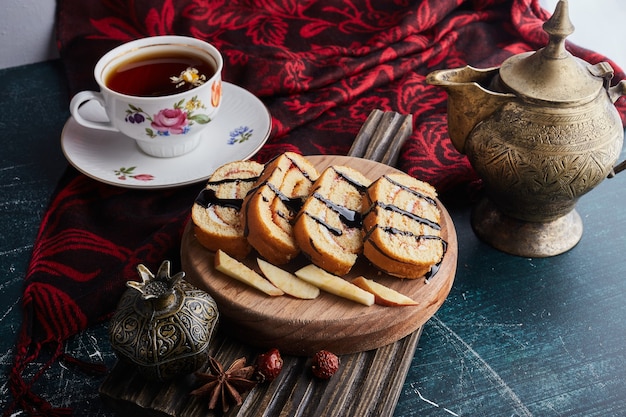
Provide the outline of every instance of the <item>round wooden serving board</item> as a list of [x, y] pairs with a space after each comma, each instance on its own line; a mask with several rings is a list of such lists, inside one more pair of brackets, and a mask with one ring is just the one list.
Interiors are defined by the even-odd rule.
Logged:
[[[427, 283], [424, 279], [411, 280], [395, 278], [380, 272], [362, 256], [345, 279], [350, 279], [360, 275], [373, 279], [407, 295], [420, 303], [416, 306], [388, 307], [376, 305], [369, 307], [323, 292], [315, 300], [301, 300], [288, 296], [270, 297], [215, 270], [213, 265], [214, 253], [206, 249], [196, 240], [190, 221], [184, 232], [181, 245], [182, 268], [188, 281], [211, 294], [218, 304], [221, 328], [246, 344], [263, 348], [276, 347], [286, 354], [311, 356], [316, 350], [327, 349], [338, 354], [353, 353], [377, 348], [395, 342], [417, 330], [437, 311], [449, 293], [455, 276], [458, 250], [456, 233], [449, 212], [438, 202], [441, 212], [442, 238], [447, 241], [447, 250], [439, 270]], [[396, 169], [370, 160], [343, 156], [307, 156], [320, 172], [329, 165], [346, 165], [357, 169], [373, 180]], [[282, 268], [293, 271], [309, 262], [301, 256]], [[259, 272], [254, 251], [244, 262]]]

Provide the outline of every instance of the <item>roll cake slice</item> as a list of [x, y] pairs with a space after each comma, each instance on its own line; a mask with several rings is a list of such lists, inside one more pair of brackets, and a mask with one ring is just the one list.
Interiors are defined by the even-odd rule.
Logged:
[[244, 200], [242, 212], [244, 228], [244, 233], [252, 247], [266, 260], [276, 265], [286, 264], [300, 253], [300, 249], [296, 243], [293, 232], [292, 222], [310, 191], [312, 185], [317, 179], [319, 175], [315, 167], [303, 156], [292, 152], [286, 152], [267, 163], [262, 173], [251, 191]]
[[363, 219], [364, 255], [373, 265], [390, 275], [402, 278], [419, 278], [428, 274], [430, 270], [440, 263], [444, 256], [446, 244], [441, 237], [440, 212], [436, 200], [437, 193], [433, 187], [406, 174], [395, 173], [381, 176], [368, 189], [363, 200], [364, 215]]
[[296, 241], [302, 251], [314, 264], [330, 273], [342, 276], [349, 272], [362, 251], [363, 243], [361, 230], [362, 210], [362, 198], [371, 181], [360, 172], [352, 168], [344, 166], [330, 166], [324, 170], [313, 186], [310, 194], [299, 213], [294, 224], [294, 233]]
[[245, 258], [252, 249], [244, 234], [244, 229], [240, 213], [244, 197], [250, 191], [262, 172], [264, 165], [253, 161], [235, 161], [219, 167], [209, 178], [204, 189], [199, 193], [192, 207], [191, 218], [195, 235], [200, 244], [212, 251], [220, 249], [234, 258], [241, 259]]

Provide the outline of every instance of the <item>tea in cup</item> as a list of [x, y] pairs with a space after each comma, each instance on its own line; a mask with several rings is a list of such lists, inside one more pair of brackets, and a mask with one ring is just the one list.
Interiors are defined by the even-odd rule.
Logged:
[[[77, 123], [88, 128], [117, 131], [134, 140], [142, 151], [149, 155], [157, 157], [172, 157], [182, 155], [195, 149], [200, 142], [203, 131], [217, 115], [222, 99], [222, 78], [223, 60], [219, 51], [209, 43], [190, 37], [172, 35], [149, 37], [128, 42], [111, 50], [99, 59], [94, 70], [94, 77], [101, 91], [81, 91], [71, 99], [70, 111]], [[89, 120], [81, 115], [79, 107], [90, 101], [97, 101], [104, 109], [109, 121]]]

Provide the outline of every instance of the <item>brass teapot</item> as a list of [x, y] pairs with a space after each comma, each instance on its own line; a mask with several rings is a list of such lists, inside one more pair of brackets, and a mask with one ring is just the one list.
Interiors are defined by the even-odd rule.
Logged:
[[454, 146], [467, 157], [484, 184], [485, 198], [472, 209], [472, 227], [480, 238], [503, 252], [526, 257], [546, 257], [566, 252], [579, 242], [583, 230], [582, 221], [575, 208], [578, 199], [610, 175], [622, 149], [624, 128], [613, 102], [626, 93], [626, 79], [610, 87], [613, 70], [607, 62], [592, 65], [571, 55], [565, 48], [565, 38], [575, 31], [569, 17], [567, 0], [562, 0], [557, 5], [554, 14], [542, 27], [549, 36], [548, 45], [538, 51], [519, 54], [507, 59], [499, 68], [479, 69], [469, 67], [435, 71], [428, 75], [427, 83], [443, 87], [448, 95], [448, 121], [449, 135]]

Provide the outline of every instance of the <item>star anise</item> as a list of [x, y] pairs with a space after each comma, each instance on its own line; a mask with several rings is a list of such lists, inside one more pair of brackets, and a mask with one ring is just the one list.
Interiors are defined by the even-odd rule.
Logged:
[[225, 371], [220, 363], [214, 357], [209, 357], [209, 367], [210, 373], [196, 372], [195, 375], [204, 384], [191, 392], [192, 395], [209, 396], [209, 400], [208, 409], [215, 409], [219, 400], [221, 400], [222, 411], [227, 412], [232, 404], [239, 406], [243, 403], [242, 395], [251, 389], [256, 385], [256, 381], [251, 379], [255, 370], [255, 366], [246, 366], [246, 358], [242, 357], [233, 361], [229, 368]]

